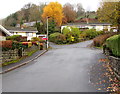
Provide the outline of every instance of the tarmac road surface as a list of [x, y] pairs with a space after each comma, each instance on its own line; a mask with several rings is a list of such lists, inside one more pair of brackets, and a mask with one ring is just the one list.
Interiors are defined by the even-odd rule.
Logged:
[[90, 79], [90, 70], [93, 65], [97, 63], [99, 59], [104, 58], [104, 55], [103, 55], [101, 50], [90, 48], [86, 46], [90, 44], [91, 44], [92, 41], [87, 41], [83, 42], [69, 45], [56, 45], [52, 43], [49, 44], [53, 47], [49, 51], [37, 59], [26, 65], [12, 71], [5, 74], [3, 74], [2, 81], [2, 88], [3, 92], [95, 92], [99, 91], [92, 85], [91, 80], [92, 79], [93, 81], [94, 77]]

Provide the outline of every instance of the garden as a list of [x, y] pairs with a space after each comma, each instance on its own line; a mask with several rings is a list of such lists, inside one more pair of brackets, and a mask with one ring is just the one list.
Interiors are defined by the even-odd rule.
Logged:
[[30, 56], [34, 53], [39, 50], [43, 50], [45, 47], [45, 41], [39, 38], [35, 37], [32, 38], [31, 41], [27, 41], [27, 37], [23, 37], [20, 35], [12, 35], [14, 36], [10, 36], [6, 37], [7, 40], [6, 41], [2, 41], [0, 42], [0, 46], [2, 49], [2, 66], [9, 65], [7, 64], [15, 63], [19, 61], [25, 57]]
[[70, 44], [79, 42], [92, 39], [96, 37], [97, 36], [101, 35], [105, 32], [101, 31], [97, 31], [94, 29], [86, 29], [88, 30], [80, 31], [79, 29], [75, 27], [64, 27], [62, 31], [62, 33], [60, 33], [56, 32], [49, 35], [49, 39], [50, 41], [55, 43], [58, 44]]

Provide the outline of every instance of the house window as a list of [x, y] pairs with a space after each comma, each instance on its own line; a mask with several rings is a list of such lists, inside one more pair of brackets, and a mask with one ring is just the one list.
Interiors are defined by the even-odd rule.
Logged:
[[94, 25], [92, 25], [92, 29], [96, 29], [96, 26]]
[[106, 25], [103, 26], [104, 29], [108, 29], [108, 26]]
[[29, 36], [29, 34], [30, 33], [26, 32], [26, 36]]
[[27, 36], [32, 36], [32, 33], [27, 32], [26, 35]]

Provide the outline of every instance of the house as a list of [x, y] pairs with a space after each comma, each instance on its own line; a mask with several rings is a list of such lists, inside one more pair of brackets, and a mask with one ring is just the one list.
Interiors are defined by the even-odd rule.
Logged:
[[68, 26], [71, 27], [76, 27], [80, 29], [80, 30], [83, 29], [81, 30], [86, 29], [96, 29], [96, 31], [105, 30], [106, 30], [110, 31], [111, 27], [112, 24], [106, 23], [87, 23], [89, 24], [83, 23], [72, 23], [62, 26], [61, 27], [61, 32], [63, 28]]
[[94, 18], [82, 18], [78, 20], [75, 20], [75, 23], [84, 23], [82, 22], [86, 23], [84, 22], [88, 23], [91, 23], [98, 22], [98, 20]]
[[27, 38], [27, 40], [31, 40], [32, 37], [37, 37], [36, 33], [39, 31], [35, 31], [25, 30], [9, 30], [12, 35], [20, 35], [24, 37], [26, 36]]
[[1, 25], [0, 26], [0, 41], [2, 41], [6, 40], [6, 36], [11, 36], [12, 34], [6, 29]]
[[[31, 21], [33, 22], [26, 22], [21, 25], [24, 27], [31, 27], [35, 25], [36, 24], [36, 21]], [[20, 27], [20, 24], [17, 24], [16, 27]], [[42, 21], [37, 21], [37, 22], [41, 22]]]

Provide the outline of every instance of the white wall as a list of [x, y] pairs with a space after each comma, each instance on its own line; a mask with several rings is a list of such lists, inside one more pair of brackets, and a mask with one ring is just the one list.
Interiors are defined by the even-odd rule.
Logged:
[[22, 32], [15, 32], [11, 34], [14, 35], [18, 35], [27, 36], [27, 40], [31, 40], [32, 37], [36, 37], [36, 33], [32, 33]]
[[[96, 29], [96, 31], [98, 31], [102, 30], [106, 28], [107, 28], [109, 32], [110, 30], [110, 26], [101, 26], [103, 25], [99, 26], [101, 25], [97, 26], [93, 26], [90, 25], [86, 26], [83, 27], [89, 27], [87, 28], [91, 29]], [[63, 29], [63, 28], [68, 26], [61, 26], [61, 33]], [[84, 26], [77, 26], [78, 28]]]
[[99, 31], [104, 29], [103, 26], [96, 26], [96, 31]]
[[0, 41], [5, 41], [6, 39], [6, 37], [2, 36], [0, 36]]

